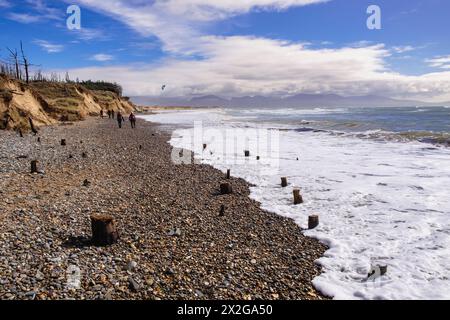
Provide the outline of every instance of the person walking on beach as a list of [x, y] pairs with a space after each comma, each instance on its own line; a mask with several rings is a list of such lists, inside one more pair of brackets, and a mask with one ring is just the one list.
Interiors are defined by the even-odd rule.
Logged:
[[125, 120], [121, 113], [120, 114], [120, 110], [117, 114], [117, 120], [119, 128], [122, 128], [122, 124]]
[[113, 110], [111, 110], [111, 115], [112, 119], [115, 119], [115, 111]]
[[110, 120], [111, 118], [111, 111], [109, 110], [107, 111], [108, 117]]
[[136, 127], [136, 115], [135, 117], [134, 113], [131, 113], [129, 117], [129, 120], [131, 124], [131, 126], [134, 130]]
[[100, 115], [103, 120], [104, 116], [104, 112], [103, 109], [101, 109], [100, 114]]

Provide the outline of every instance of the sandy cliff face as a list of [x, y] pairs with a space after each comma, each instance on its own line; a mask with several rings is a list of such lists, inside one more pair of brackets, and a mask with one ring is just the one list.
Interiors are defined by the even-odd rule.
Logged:
[[82, 120], [89, 116], [94, 116], [99, 115], [101, 110], [113, 110], [128, 114], [135, 109], [134, 105], [126, 99], [120, 97], [114, 93], [106, 91], [92, 91], [87, 89], [80, 85], [74, 84], [42, 82], [28, 84], [0, 75], [0, 129], [18, 129], [27, 130], [29, 126], [28, 118], [31, 118], [36, 126], [49, 125], [57, 123], [60, 121], [75, 121]]
[[28, 127], [28, 118], [31, 117], [37, 126], [54, 124], [57, 121], [48, 114], [48, 106], [43, 99], [27, 86], [13, 80], [4, 78], [0, 78], [0, 129], [24, 129]]

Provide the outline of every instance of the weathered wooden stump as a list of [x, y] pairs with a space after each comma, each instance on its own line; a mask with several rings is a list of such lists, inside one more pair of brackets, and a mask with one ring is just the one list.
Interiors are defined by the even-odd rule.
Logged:
[[287, 177], [282, 177], [281, 180], [281, 186], [284, 188], [288, 186], [288, 182]]
[[28, 118], [31, 130], [35, 136], [37, 135], [38, 131], [34, 125], [34, 123], [31, 117]]
[[67, 144], [66, 139], [61, 139], [61, 146], [66, 146]]
[[37, 160], [33, 160], [32, 162], [31, 160], [31, 171], [32, 175], [34, 173], [38, 173], [38, 162]]
[[294, 204], [296, 205], [301, 204], [303, 203], [303, 199], [300, 193], [300, 188], [299, 190], [298, 188], [293, 190], [294, 200]]
[[99, 246], [104, 246], [111, 245], [117, 242], [119, 237], [114, 219], [110, 216], [104, 215], [91, 215], [92, 239], [92, 244]]
[[230, 183], [222, 183], [220, 186], [220, 191], [222, 195], [224, 195], [231, 194], [232, 192], [232, 187]]
[[244, 151], [245, 157], [250, 157], [250, 151], [246, 150]]
[[308, 228], [310, 229], [312, 229], [316, 228], [319, 224], [319, 216], [317, 215], [311, 215], [313, 216], [309, 216], [308, 223]]
[[226, 178], [229, 180], [231, 177], [231, 171], [229, 168], [227, 171]]
[[386, 265], [380, 265], [379, 268], [380, 268], [380, 272], [382, 276], [386, 274], [388, 269], [388, 266]]
[[221, 217], [225, 216], [225, 205], [221, 205], [220, 212], [219, 216]]

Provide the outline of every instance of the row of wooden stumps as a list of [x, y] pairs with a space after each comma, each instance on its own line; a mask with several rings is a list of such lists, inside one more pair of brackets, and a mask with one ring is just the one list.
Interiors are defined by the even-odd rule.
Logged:
[[[116, 227], [116, 223], [113, 217], [106, 215], [93, 215], [90, 217], [91, 221], [92, 236], [91, 241], [92, 245], [99, 246], [106, 246], [115, 244], [119, 239], [119, 234]], [[39, 173], [38, 162], [37, 160], [31, 160], [31, 173]], [[60, 143], [62, 147], [67, 145], [66, 139], [61, 139]], [[87, 153], [83, 151], [82, 156], [83, 158], [87, 158]], [[84, 181], [84, 187], [90, 182], [87, 180]], [[40, 142], [40, 138], [38, 138], [38, 142]], [[31, 129], [34, 129], [33, 125]]]
[[[304, 201], [299, 188], [294, 188], [293, 193], [294, 201], [294, 205], [302, 204]], [[317, 215], [311, 215], [313, 216], [309, 216], [308, 223], [308, 229], [312, 229], [316, 228], [319, 224], [319, 216]], [[285, 189], [288, 185], [288, 181], [287, 177], [282, 177], [281, 180], [281, 186]]]
[[[221, 195], [225, 195], [232, 194], [233, 192], [231, 184], [227, 182], [223, 182], [220, 186], [220, 193]], [[319, 224], [319, 216], [317, 215], [310, 215], [308, 221], [308, 229], [312, 229], [316, 228]], [[294, 201], [294, 205], [302, 204], [304, 201], [299, 188], [295, 188], [293, 191]], [[286, 187], [288, 186], [288, 182], [287, 177], [282, 177], [281, 179], [281, 183], [282, 187]], [[228, 181], [231, 177], [231, 171], [232, 170], [228, 169], [226, 175]], [[224, 211], [224, 207], [222, 205], [221, 211], [221, 215], [223, 215]]]
[[[225, 195], [232, 194], [233, 190], [231, 184], [228, 182], [222, 182], [220, 185], [220, 194]], [[294, 188], [293, 191], [294, 205], [298, 205], [304, 203], [304, 201], [299, 188]], [[308, 221], [308, 229], [312, 229], [316, 228], [319, 224], [319, 215], [310, 215]], [[284, 188], [288, 186], [288, 181], [287, 177], [281, 177], [281, 186]], [[232, 170], [228, 169], [226, 175], [226, 179], [230, 181], [231, 175], [231, 171]], [[244, 150], [245, 157], [250, 157], [250, 150]], [[221, 216], [224, 215], [225, 208], [222, 205], [220, 212]], [[203, 144], [203, 150], [207, 150], [207, 144]], [[260, 157], [258, 155], [257, 160], [260, 160]]]

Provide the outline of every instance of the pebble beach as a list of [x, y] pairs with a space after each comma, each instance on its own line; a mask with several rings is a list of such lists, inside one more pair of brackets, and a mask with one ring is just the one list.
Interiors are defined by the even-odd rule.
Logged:
[[[220, 184], [226, 180], [224, 173], [210, 166], [201, 164], [175, 165], [171, 160], [170, 134], [159, 129], [158, 125], [138, 120], [137, 129], [133, 130], [127, 121], [121, 130], [113, 120], [92, 118], [79, 123], [42, 127], [37, 137], [29, 134], [22, 138], [14, 132], [0, 131], [0, 300], [7, 300], [53, 300], [80, 299], [95, 300], [185, 300], [236, 299], [243, 300], [266, 299], [327, 299], [314, 289], [311, 282], [322, 271], [315, 261], [321, 257], [327, 248], [316, 240], [304, 236], [301, 229], [293, 220], [262, 210], [259, 204], [250, 198], [249, 184], [242, 179], [230, 178], [233, 194], [220, 196]], [[120, 239], [112, 246], [98, 247], [91, 245], [91, 222], [89, 217], [94, 214], [110, 215], [115, 219]], [[30, 174], [30, 163], [37, 159], [39, 173]], [[70, 284], [74, 272], [80, 283]], [[66, 146], [61, 145], [61, 139], [66, 139]], [[219, 214], [223, 205], [225, 209], [224, 215]]]

